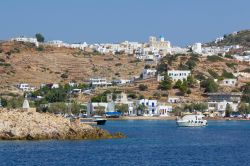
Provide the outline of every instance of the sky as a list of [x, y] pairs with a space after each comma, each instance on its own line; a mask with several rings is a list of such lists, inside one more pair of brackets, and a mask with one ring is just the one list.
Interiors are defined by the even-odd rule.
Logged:
[[174, 45], [179, 46], [185, 46], [197, 42], [207, 42], [228, 33], [245, 29], [250, 29], [250, 12], [249, 8], [250, 4], [250, 0], [2, 0], [0, 3], [0, 40], [3, 40], [22, 35], [29, 37], [33, 36], [39, 32], [45, 36], [45, 40], [62, 40], [66, 42], [73, 43], [83, 42], [92, 43], [118, 43], [126, 40], [133, 41], [146, 42], [149, 36], [153, 35], [158, 36], [162, 35]]

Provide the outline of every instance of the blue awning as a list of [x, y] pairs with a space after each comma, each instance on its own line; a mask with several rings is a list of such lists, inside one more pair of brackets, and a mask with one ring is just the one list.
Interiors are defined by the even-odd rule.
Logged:
[[121, 113], [119, 112], [106, 112], [107, 115], [121, 115]]

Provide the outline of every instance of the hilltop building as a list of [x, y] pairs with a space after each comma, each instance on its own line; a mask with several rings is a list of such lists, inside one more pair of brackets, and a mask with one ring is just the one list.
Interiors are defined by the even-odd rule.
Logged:
[[191, 71], [189, 70], [168, 70], [168, 73], [167, 71], [168, 76], [172, 78], [173, 81], [177, 81], [179, 80], [184, 81], [182, 80], [187, 79], [188, 76], [191, 75]]

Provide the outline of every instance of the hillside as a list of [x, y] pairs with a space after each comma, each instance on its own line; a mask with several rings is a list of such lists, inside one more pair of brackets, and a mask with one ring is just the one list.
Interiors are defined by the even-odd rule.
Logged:
[[42, 83], [63, 83], [73, 80], [80, 82], [85, 81], [92, 77], [106, 77], [107, 79], [118, 78], [131, 78], [140, 74], [144, 66], [144, 62], [137, 61], [134, 57], [123, 55], [116, 56], [112, 55], [101, 55], [97, 53], [87, 52], [83, 52], [77, 49], [64, 48], [60, 48], [45, 46], [41, 48], [36, 48], [31, 44], [15, 42], [5, 42], [0, 44], [0, 64], [1, 86], [10, 84], [14, 85], [18, 83], [25, 82], [37, 87]]
[[224, 40], [221, 41], [216, 44], [215, 42], [208, 43], [208, 45], [213, 46], [225, 46], [236, 45], [240, 45], [246, 48], [250, 48], [250, 30], [243, 30], [241, 31], [236, 32], [238, 33], [227, 34], [229, 35], [224, 35]]

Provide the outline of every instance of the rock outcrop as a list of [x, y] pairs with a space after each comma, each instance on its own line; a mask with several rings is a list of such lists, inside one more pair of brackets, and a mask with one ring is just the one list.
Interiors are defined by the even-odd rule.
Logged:
[[46, 113], [39, 113], [34, 111], [20, 110], [12, 110], [2, 109], [0, 112], [0, 140], [34, 140], [57, 139], [61, 140], [66, 139], [98, 139], [117, 138], [121, 138], [125, 136], [120, 133], [112, 134], [100, 128], [85, 124], [70, 122], [68, 119], [50, 114]]

